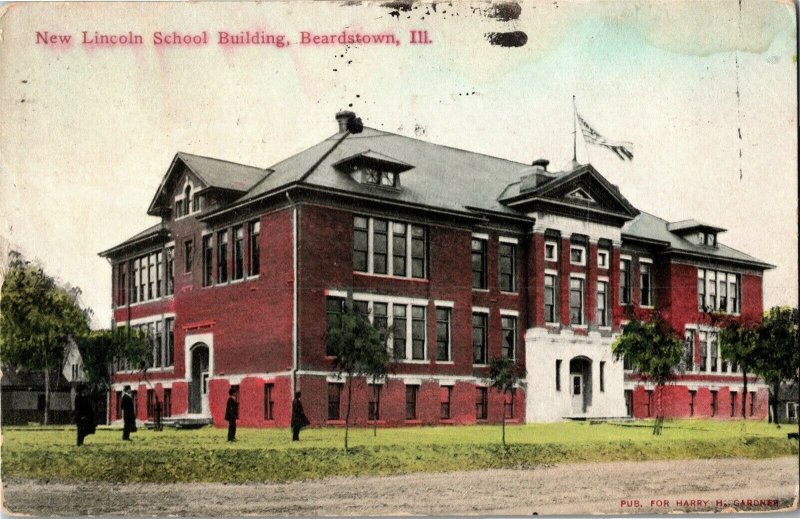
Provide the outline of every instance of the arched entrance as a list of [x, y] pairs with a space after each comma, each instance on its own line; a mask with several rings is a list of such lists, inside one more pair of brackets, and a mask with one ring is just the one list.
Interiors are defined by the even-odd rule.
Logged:
[[592, 392], [592, 361], [587, 357], [580, 356], [571, 358], [569, 366], [570, 378], [569, 382], [572, 405], [571, 410], [573, 416], [580, 416], [585, 415], [589, 406], [591, 406]]
[[191, 377], [189, 387], [189, 414], [198, 414], [209, 415], [208, 394], [209, 362], [209, 349], [207, 345], [203, 343], [196, 343], [190, 348], [191, 362]]

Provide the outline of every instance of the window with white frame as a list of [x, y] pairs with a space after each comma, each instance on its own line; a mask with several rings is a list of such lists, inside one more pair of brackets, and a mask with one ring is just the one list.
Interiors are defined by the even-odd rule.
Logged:
[[652, 264], [644, 262], [640, 262], [640, 296], [641, 294], [640, 302], [641, 306], [650, 307], [654, 305], [652, 289]]
[[705, 269], [698, 269], [698, 310], [703, 311], [709, 311], [736, 314], [741, 312], [741, 295], [740, 291], [741, 275], [735, 273]]
[[570, 264], [582, 266], [586, 265], [586, 255], [585, 257], [586, 249], [584, 246], [576, 245], [570, 245]]
[[424, 227], [412, 224], [362, 216], [354, 216], [353, 235], [353, 269], [358, 272], [409, 278], [425, 278], [427, 274], [426, 260], [427, 242], [427, 233]]
[[620, 259], [620, 266], [619, 289], [620, 294], [619, 299], [621, 305], [627, 305], [631, 303], [631, 259]]
[[451, 361], [451, 309], [444, 307], [436, 307], [436, 349], [437, 347], [436, 358], [437, 361]]
[[129, 270], [131, 274], [129, 281], [130, 285], [130, 303], [139, 303], [154, 300], [160, 298], [164, 294], [167, 287], [164, 287], [164, 271], [165, 267], [164, 258], [164, 254], [159, 250], [136, 258], [129, 263]]
[[546, 323], [557, 323], [557, 296], [556, 298], [557, 290], [557, 277], [554, 275], [546, 274], [544, 278], [544, 315]]
[[480, 365], [485, 365], [487, 362], [488, 351], [487, 334], [488, 314], [480, 312], [472, 313], [472, 335], [473, 357], [473, 364]]
[[553, 261], [553, 262], [557, 261], [558, 249], [558, 245], [556, 241], [549, 241], [549, 240], [545, 242], [544, 250], [545, 256], [545, 261]]
[[184, 187], [180, 194], [175, 197], [174, 202], [174, 218], [177, 219], [200, 212], [202, 208], [202, 195], [196, 192], [194, 187], [190, 180], [187, 179]]
[[598, 281], [597, 284], [596, 313], [596, 325], [604, 327], [609, 325], [608, 312], [608, 282], [604, 281]]
[[504, 242], [499, 243], [499, 278], [500, 290], [506, 292], [516, 292], [516, 245], [512, 243]]
[[698, 335], [700, 350], [700, 371], [705, 372], [708, 370], [708, 363], [707, 359], [708, 351], [708, 334], [704, 331], [700, 331]]
[[487, 271], [487, 240], [473, 236], [471, 243], [472, 277], [472, 288], [477, 289], [484, 289], [488, 288]]
[[584, 280], [579, 278], [571, 277], [570, 280], [569, 299], [570, 307], [570, 324], [575, 325], [584, 325], [584, 320], [583, 314], [584, 312]]
[[502, 356], [511, 359], [515, 359], [515, 355], [517, 338], [517, 317], [510, 315], [501, 315], [502, 333]]
[[684, 352], [682, 360], [682, 367], [684, 371], [694, 371], [694, 351], [695, 331], [692, 329], [685, 330], [684, 345]]
[[598, 252], [597, 261], [599, 269], [608, 269], [609, 265], [610, 254], [608, 250], [599, 249]]
[[[145, 334], [148, 352], [144, 359], [148, 369], [161, 369], [173, 367], [174, 351], [174, 316], [158, 316], [146, 322], [136, 322], [130, 326], [131, 330], [141, 332]], [[116, 360], [114, 366], [116, 372], [132, 371], [139, 368], [128, 363]], [[124, 329], [124, 325], [119, 328]]]

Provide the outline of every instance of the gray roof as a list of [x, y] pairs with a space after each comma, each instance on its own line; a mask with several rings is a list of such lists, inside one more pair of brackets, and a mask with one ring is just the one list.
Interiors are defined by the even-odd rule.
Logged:
[[726, 231], [726, 229], [692, 219], [689, 219], [680, 221], [669, 223], [667, 228], [672, 232], [678, 232], [693, 229], [701, 228], [714, 230], [720, 232]]
[[661, 242], [673, 251], [708, 257], [718, 258], [722, 260], [731, 260], [735, 262], [742, 262], [771, 269], [773, 266], [742, 252], [717, 242], [717, 247], [699, 245], [695, 244], [668, 229], [669, 222], [646, 212], [641, 212], [638, 216], [623, 226], [622, 231], [623, 239], [627, 237], [649, 241]]
[[259, 168], [235, 163], [223, 160], [190, 154], [183, 152], [178, 152], [176, 157], [183, 161], [193, 173], [195, 173], [206, 186], [244, 192], [268, 175], [269, 171]]
[[146, 240], [157, 237], [160, 234], [168, 235], [169, 231], [168, 226], [163, 221], [140, 232], [109, 249], [99, 253], [100, 256], [106, 256], [116, 251], [119, 251], [127, 247]]

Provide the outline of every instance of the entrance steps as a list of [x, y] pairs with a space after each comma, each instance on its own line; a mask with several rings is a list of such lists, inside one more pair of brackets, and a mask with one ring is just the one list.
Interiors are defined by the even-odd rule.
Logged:
[[[187, 414], [175, 416], [165, 417], [161, 419], [161, 423], [162, 427], [172, 427], [176, 429], [197, 429], [212, 424], [212, 418], [204, 415], [196, 414]], [[149, 420], [144, 423], [145, 427], [149, 429], [155, 429], [156, 425], [153, 420]]]
[[587, 421], [591, 424], [597, 424], [609, 422], [631, 422], [635, 420], [632, 417], [626, 416], [610, 416], [606, 417], [584, 416], [566, 416], [562, 418], [570, 421]]

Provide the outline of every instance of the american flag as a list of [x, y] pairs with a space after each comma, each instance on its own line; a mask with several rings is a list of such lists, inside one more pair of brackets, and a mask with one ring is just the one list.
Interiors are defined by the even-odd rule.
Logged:
[[588, 144], [593, 144], [604, 147], [612, 151], [623, 161], [633, 159], [633, 144], [629, 142], [617, 141], [612, 141], [602, 136], [593, 128], [578, 114], [576, 114], [585, 140]]

